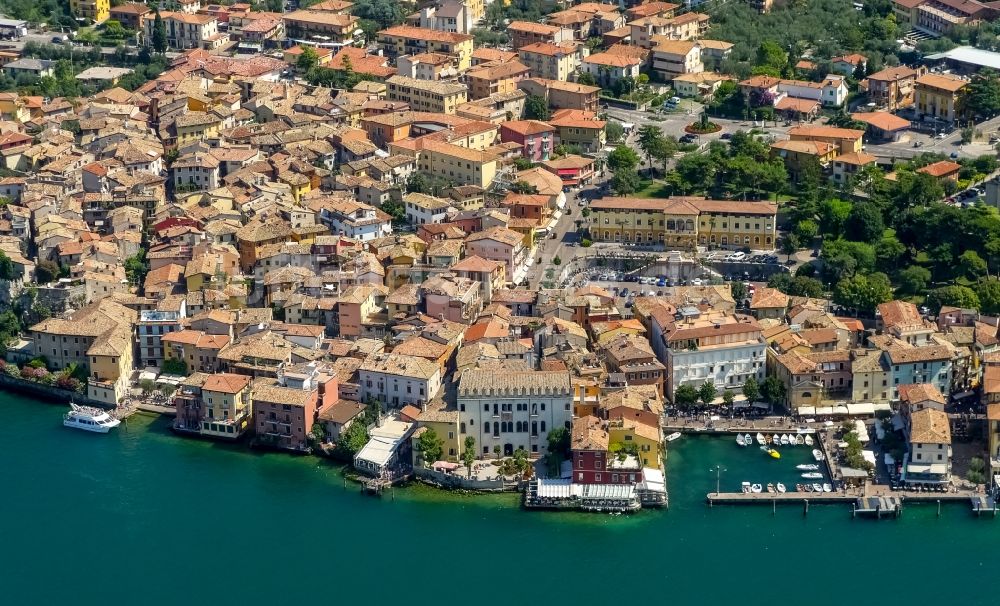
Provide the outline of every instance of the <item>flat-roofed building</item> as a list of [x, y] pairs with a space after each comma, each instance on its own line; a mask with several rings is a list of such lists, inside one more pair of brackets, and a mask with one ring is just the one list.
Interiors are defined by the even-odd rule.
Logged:
[[435, 113], [454, 114], [458, 105], [467, 102], [467, 87], [463, 84], [426, 80], [421, 80], [404, 76], [397, 75], [391, 77], [387, 80], [389, 100], [405, 102], [414, 110]]

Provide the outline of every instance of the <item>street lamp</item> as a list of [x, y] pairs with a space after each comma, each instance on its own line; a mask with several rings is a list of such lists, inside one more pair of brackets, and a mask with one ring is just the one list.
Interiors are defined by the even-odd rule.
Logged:
[[720, 493], [721, 473], [727, 470], [720, 465], [715, 465], [715, 469], [717, 477], [717, 484], [715, 494], [718, 496]]

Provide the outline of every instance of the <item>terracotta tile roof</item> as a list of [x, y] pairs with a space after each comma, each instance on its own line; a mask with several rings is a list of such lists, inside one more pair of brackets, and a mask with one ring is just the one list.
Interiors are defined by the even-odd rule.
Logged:
[[784, 150], [798, 153], [802, 153], [820, 156], [825, 156], [833, 151], [837, 148], [831, 143], [821, 141], [807, 140], [784, 140], [778, 141], [771, 144], [772, 149]]
[[927, 174], [933, 177], [940, 177], [956, 173], [961, 170], [961, 165], [952, 161], [942, 160], [917, 169], [917, 172]]
[[887, 328], [892, 328], [902, 326], [922, 326], [924, 321], [917, 308], [914, 304], [905, 301], [895, 300], [878, 305], [877, 310], [881, 316], [883, 325]]
[[561, 31], [561, 28], [540, 23], [524, 21], [511, 21], [507, 27], [507, 30], [513, 32], [520, 32], [544, 35], [554, 35]]
[[787, 295], [779, 290], [774, 288], [764, 287], [759, 287], [755, 292], [750, 304], [750, 309], [779, 308], [783, 309], [787, 307], [789, 299]]
[[[867, 77], [868, 80], [883, 81], [889, 82], [907, 78], [915, 78], [920, 74], [916, 70], [903, 66], [897, 66], [884, 69], [878, 72], [871, 74]], [[915, 0], [919, 2], [923, 2], [927, 0]], [[902, 0], [895, 0], [896, 4]]]
[[632, 56], [627, 56], [623, 54], [617, 54], [605, 52], [593, 54], [584, 59], [584, 63], [621, 68], [635, 66], [642, 63], [642, 59]]
[[572, 424], [571, 439], [571, 449], [580, 451], [585, 450], [606, 452], [609, 444], [609, 435], [606, 429], [603, 421], [592, 415], [589, 415], [581, 418], [574, 419]]
[[917, 86], [923, 86], [952, 92], [956, 92], [970, 85], [970, 82], [953, 76], [927, 73], [916, 79]]
[[834, 158], [834, 163], [841, 163], [859, 166], [865, 166], [877, 162], [877, 157], [871, 154], [864, 152], [851, 152], [853, 153], [843, 154]]
[[917, 444], [951, 444], [951, 438], [949, 418], [945, 412], [930, 408], [914, 411], [911, 415], [910, 443]]
[[220, 373], [210, 375], [202, 385], [202, 389], [215, 392], [233, 394], [239, 393], [249, 385], [252, 379], [250, 376], [230, 373]]
[[934, 384], [908, 384], [906, 385], [900, 385], [898, 389], [901, 401], [907, 402], [914, 404], [926, 401], [931, 401], [942, 404], [946, 404], [946, 398]]
[[391, 36], [430, 41], [456, 43], [473, 40], [473, 36], [469, 35], [442, 31], [405, 25], [399, 25], [382, 30], [378, 32], [379, 37], [386, 36]]
[[791, 137], [846, 139], [851, 140], [859, 140], [864, 136], [864, 131], [860, 130], [842, 128], [825, 126], [794, 126], [787, 131]]

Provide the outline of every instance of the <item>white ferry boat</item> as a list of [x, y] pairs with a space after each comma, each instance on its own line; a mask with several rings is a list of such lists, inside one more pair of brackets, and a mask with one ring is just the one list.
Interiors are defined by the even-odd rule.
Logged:
[[110, 429], [116, 427], [120, 424], [120, 420], [111, 416], [107, 411], [96, 408], [79, 406], [70, 401], [71, 411], [64, 415], [64, 426], [99, 433], [108, 433]]

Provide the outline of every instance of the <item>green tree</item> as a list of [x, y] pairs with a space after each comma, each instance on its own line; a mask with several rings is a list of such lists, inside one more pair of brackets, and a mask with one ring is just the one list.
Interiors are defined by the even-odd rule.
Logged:
[[763, 398], [772, 405], [777, 405], [782, 403], [785, 398], [786, 388], [783, 382], [774, 375], [767, 377], [761, 385], [760, 390]]
[[735, 394], [731, 389], [727, 389], [723, 391], [722, 396], [724, 405], [731, 408], [733, 406], [735, 398]]
[[882, 273], [877, 272], [870, 274], [857, 274], [843, 279], [836, 284], [833, 300], [840, 305], [863, 312], [872, 313], [877, 306], [892, 299], [892, 287], [888, 277]]
[[547, 439], [548, 445], [548, 452], [562, 460], [568, 459], [570, 455], [571, 437], [570, 431], [563, 427], [556, 427], [548, 433]]
[[59, 276], [60, 270], [59, 266], [51, 260], [46, 259], [38, 262], [36, 266], [36, 281], [42, 284], [46, 284], [53, 281]]
[[651, 124], [645, 124], [638, 131], [638, 143], [639, 147], [645, 155], [649, 165], [649, 173], [651, 178], [653, 169], [652, 165], [652, 161], [654, 153], [661, 144], [664, 138], [662, 131], [659, 127]]
[[302, 47], [302, 52], [298, 58], [296, 64], [297, 69], [301, 72], [304, 73], [308, 72], [319, 64], [319, 56], [315, 49], [309, 46]]
[[677, 407], [684, 409], [691, 407], [697, 402], [700, 396], [699, 391], [692, 386], [687, 384], [684, 384], [677, 387], [674, 394], [674, 402]]
[[641, 185], [641, 181], [637, 173], [634, 170], [622, 169], [614, 171], [611, 183], [611, 188], [614, 193], [619, 196], [624, 196], [637, 192]]
[[143, 284], [147, 273], [149, 269], [149, 265], [146, 260], [146, 249], [141, 247], [137, 253], [125, 261], [124, 266], [129, 283], [135, 286], [139, 286]]
[[861, 203], [854, 206], [848, 218], [846, 228], [852, 240], [874, 243], [881, 237], [885, 229], [881, 212], [871, 203]]
[[980, 302], [976, 292], [967, 287], [958, 285], [953, 285], [935, 289], [929, 292], [925, 300], [925, 304], [936, 314], [942, 306], [952, 306], [962, 308], [980, 309]]
[[595, 86], [597, 83], [593, 75], [588, 72], [584, 72], [578, 76], [577, 82], [582, 85]]
[[740, 305], [742, 301], [746, 300], [748, 296], [748, 288], [741, 282], [735, 281], [730, 283], [731, 293], [734, 300]]
[[843, 235], [853, 207], [851, 202], [837, 199], [828, 199], [820, 203], [819, 208], [819, 217], [821, 233], [825, 236], [829, 236], [837, 238]]
[[366, 422], [362, 418], [358, 418], [348, 426], [346, 430], [340, 434], [340, 438], [337, 443], [334, 453], [337, 457], [343, 460], [350, 460], [362, 449], [369, 439]]
[[168, 47], [168, 40], [165, 25], [160, 14], [159, 9], [155, 9], [154, 22], [152, 40], [152, 46], [155, 52], [161, 55], [165, 54]]
[[3, 280], [7, 281], [15, 279], [17, 275], [13, 261], [8, 257], [4, 251], [0, 250], [0, 280]]
[[925, 291], [931, 279], [931, 271], [919, 265], [912, 265], [901, 271], [900, 271], [897, 279], [900, 291], [907, 294], [914, 295], [922, 293]]
[[706, 406], [711, 404], [716, 397], [718, 392], [713, 381], [707, 380], [698, 388], [698, 396], [700, 401]]
[[756, 65], [762, 67], [771, 68], [779, 73], [786, 67], [788, 60], [788, 55], [779, 44], [771, 40], [764, 40], [758, 47], [756, 53]]
[[791, 257], [798, 249], [799, 245], [798, 239], [794, 233], [785, 233], [779, 241], [780, 251], [787, 256], [789, 261]]
[[967, 250], [960, 255], [958, 259], [958, 266], [964, 275], [971, 280], [976, 280], [986, 274], [987, 270], [987, 262], [974, 250]]
[[818, 234], [819, 230], [818, 224], [813, 219], [805, 219], [798, 222], [795, 226], [794, 232], [799, 241], [802, 245], [809, 246]]
[[525, 119], [531, 119], [545, 121], [550, 118], [550, 113], [548, 105], [544, 98], [536, 95], [530, 95], [525, 99], [524, 112]]
[[975, 292], [980, 302], [980, 311], [984, 314], [994, 316], [1000, 314], [1000, 279], [992, 278], [983, 281], [976, 285]]
[[467, 469], [467, 474], [471, 479], [471, 474], [472, 466], [476, 458], [476, 439], [472, 436], [466, 436], [463, 445], [462, 459]]
[[426, 467], [441, 459], [443, 451], [444, 440], [438, 436], [433, 428], [427, 428], [418, 439], [418, 443], [416, 448], [421, 454], [425, 468]]
[[607, 156], [607, 164], [610, 170], [617, 172], [621, 170], [628, 171], [634, 171], [639, 163], [639, 157], [633, 149], [623, 145], [619, 145]]
[[161, 366], [161, 370], [164, 374], [182, 376], [187, 376], [188, 372], [187, 365], [183, 360], [175, 358], [169, 358], [164, 360]]
[[620, 122], [613, 120], [607, 120], [605, 126], [605, 134], [607, 142], [611, 144], [616, 144], [623, 140], [624, 134], [624, 129]]
[[1000, 113], [1000, 79], [995, 71], [988, 68], [979, 72], [971, 81], [967, 101], [967, 108], [976, 114], [985, 117], [992, 117]]
[[752, 404], [757, 401], [760, 395], [760, 387], [755, 377], [751, 376], [745, 380], [742, 390], [744, 396], [749, 404]]
[[510, 192], [518, 194], [538, 194], [538, 188], [526, 181], [520, 180], [512, 184], [509, 188]]

